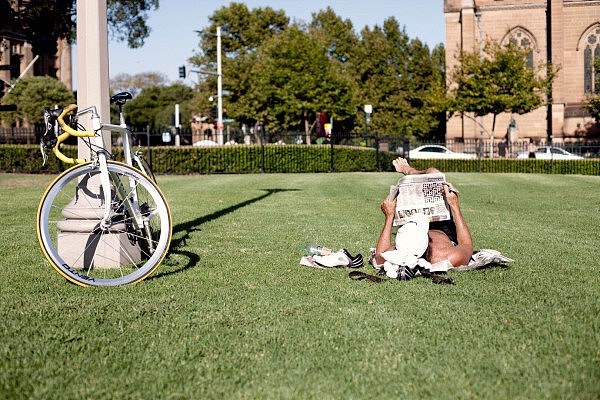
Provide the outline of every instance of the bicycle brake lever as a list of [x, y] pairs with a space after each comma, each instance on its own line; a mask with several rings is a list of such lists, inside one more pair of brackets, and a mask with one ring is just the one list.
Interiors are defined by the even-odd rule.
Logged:
[[41, 141], [40, 142], [40, 151], [42, 154], [43, 161], [42, 166], [42, 167], [46, 165], [45, 164], [48, 158], [48, 156], [45, 151], [45, 148], [43, 140]]

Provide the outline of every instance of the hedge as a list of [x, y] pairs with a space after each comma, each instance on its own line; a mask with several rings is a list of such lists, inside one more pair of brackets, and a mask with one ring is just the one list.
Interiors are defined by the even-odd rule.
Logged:
[[[283, 173], [375, 171], [380, 170], [393, 171], [392, 161], [398, 155], [390, 152], [378, 152], [371, 148], [348, 146], [310, 145], [235, 145], [203, 148], [188, 146], [172, 147], [152, 147], [150, 159], [154, 172], [158, 174], [201, 174], [224, 173]], [[411, 160], [411, 164], [419, 170], [432, 166], [446, 172], [530, 173], [600, 175], [600, 159], [568, 160], [504, 159], [474, 160]], [[57, 173], [69, 167], [50, 153], [46, 165], [42, 167], [42, 159], [39, 146], [29, 145], [0, 145], [0, 171], [20, 173]], [[66, 156], [75, 157], [77, 153], [77, 146], [62, 146], [62, 151]], [[113, 148], [115, 159], [122, 159], [122, 152], [120, 148]], [[143, 148], [147, 158], [147, 149]]]

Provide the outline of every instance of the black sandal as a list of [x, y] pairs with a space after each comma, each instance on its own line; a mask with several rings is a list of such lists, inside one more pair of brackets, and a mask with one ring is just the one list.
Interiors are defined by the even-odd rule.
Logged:
[[363, 272], [359, 271], [351, 271], [349, 274], [349, 278], [355, 280], [361, 280], [365, 279], [378, 283], [383, 282], [386, 280], [384, 279], [374, 275], [367, 274]]

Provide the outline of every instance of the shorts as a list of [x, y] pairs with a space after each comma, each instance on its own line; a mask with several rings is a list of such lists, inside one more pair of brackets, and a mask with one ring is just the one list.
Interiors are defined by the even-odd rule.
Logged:
[[430, 222], [429, 227], [430, 230], [437, 230], [441, 231], [447, 235], [454, 244], [458, 243], [456, 230], [456, 226], [452, 220], [445, 220], [447, 221], [442, 221]]

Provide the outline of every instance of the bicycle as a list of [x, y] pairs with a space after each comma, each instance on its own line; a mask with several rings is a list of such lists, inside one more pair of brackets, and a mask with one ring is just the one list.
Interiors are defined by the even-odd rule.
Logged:
[[[75, 165], [62, 173], [47, 187], [40, 201], [37, 214], [37, 235], [44, 255], [57, 272], [71, 282], [81, 286], [114, 286], [136, 283], [148, 277], [160, 264], [167, 254], [172, 235], [171, 213], [167, 201], [157, 185], [147, 164], [138, 152], [132, 152], [131, 132], [126, 126], [122, 108], [131, 95], [125, 92], [112, 96], [111, 101], [119, 106], [120, 124], [116, 125], [101, 122], [95, 105], [77, 112], [77, 105], [44, 111], [46, 131], [41, 140], [42, 155], [46, 158], [45, 149], [51, 149], [61, 161]], [[67, 157], [60, 150], [60, 145], [71, 136], [81, 137], [90, 150], [91, 161]], [[101, 131], [121, 133], [125, 162], [114, 161], [106, 145]], [[91, 131], [84, 130], [78, 122], [80, 116], [91, 114]]]

